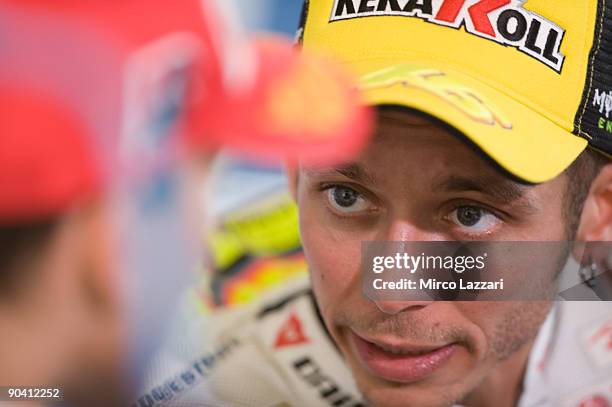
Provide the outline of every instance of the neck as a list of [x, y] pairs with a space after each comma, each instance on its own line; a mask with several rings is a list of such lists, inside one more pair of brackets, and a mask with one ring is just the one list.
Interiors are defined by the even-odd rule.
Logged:
[[530, 352], [533, 345], [533, 340], [521, 348], [510, 357], [497, 365], [496, 367], [479, 386], [464, 399], [461, 404], [470, 407], [483, 407], [495, 405], [497, 407], [513, 407], [517, 405], [521, 394], [523, 390], [523, 379], [525, 374]]

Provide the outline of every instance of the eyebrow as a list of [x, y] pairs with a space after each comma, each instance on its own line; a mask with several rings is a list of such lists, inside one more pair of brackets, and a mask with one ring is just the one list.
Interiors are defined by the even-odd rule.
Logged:
[[497, 178], [487, 177], [464, 177], [455, 175], [449, 177], [438, 183], [433, 185], [434, 190], [442, 190], [446, 192], [459, 192], [474, 191], [488, 195], [497, 200], [505, 203], [509, 203], [524, 197], [525, 193], [532, 187], [525, 185], [521, 185], [510, 180], [501, 180]]
[[[533, 186], [520, 184], [507, 179], [502, 179], [491, 176], [472, 176], [468, 177], [452, 175], [445, 178], [440, 182], [432, 184], [432, 190], [438, 192], [478, 192], [488, 196], [499, 202], [508, 203], [522, 199]], [[348, 163], [343, 165], [329, 168], [315, 170], [311, 169], [310, 172], [320, 176], [340, 174], [359, 183], [373, 185], [377, 184], [375, 178], [365, 169], [357, 163]], [[534, 209], [527, 199], [522, 204], [526, 210]]]
[[314, 173], [318, 175], [339, 174], [345, 177], [353, 180], [357, 182], [365, 184], [376, 185], [375, 177], [357, 163], [348, 163], [346, 164], [320, 170], [311, 170], [310, 172]]

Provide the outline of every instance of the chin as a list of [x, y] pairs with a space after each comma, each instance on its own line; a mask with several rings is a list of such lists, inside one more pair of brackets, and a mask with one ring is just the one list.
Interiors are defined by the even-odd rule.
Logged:
[[429, 385], [424, 383], [400, 384], [383, 381], [377, 378], [372, 377], [366, 372], [358, 372], [353, 371], [356, 378], [358, 388], [364, 398], [370, 406], [377, 407], [451, 407], [464, 397], [460, 385], [449, 386]]

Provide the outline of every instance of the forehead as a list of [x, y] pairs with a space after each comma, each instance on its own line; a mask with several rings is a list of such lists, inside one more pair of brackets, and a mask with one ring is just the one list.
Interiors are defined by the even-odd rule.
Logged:
[[444, 173], [460, 171], [462, 175], [472, 174], [480, 176], [484, 175], [507, 180], [507, 176], [476, 147], [471, 144], [461, 133], [433, 119], [421, 114], [404, 109], [394, 109], [382, 108], [378, 110], [375, 136], [370, 144], [356, 161], [372, 171], [389, 169], [394, 166], [397, 170], [401, 168], [415, 175], [435, 176]]
[[366, 185], [400, 193], [405, 192], [413, 196], [429, 192], [440, 193], [464, 191], [474, 191], [496, 197], [499, 201], [508, 202], [521, 198], [530, 199], [540, 197], [549, 202], [557, 202], [563, 193], [567, 178], [563, 174], [552, 180], [541, 184], [531, 185], [518, 182], [457, 131], [425, 115], [402, 108], [378, 108], [375, 135], [362, 154], [351, 162], [333, 167], [313, 169], [301, 169], [307, 179], [339, 175]]

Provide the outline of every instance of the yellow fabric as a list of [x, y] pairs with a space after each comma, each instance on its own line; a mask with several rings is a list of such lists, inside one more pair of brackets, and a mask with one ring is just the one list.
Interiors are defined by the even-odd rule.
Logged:
[[288, 192], [283, 192], [249, 204], [228, 214], [222, 219], [220, 227], [211, 232], [207, 238], [210, 247], [214, 268], [221, 270], [228, 268], [245, 255], [254, 256], [275, 256], [296, 250], [301, 247], [298, 225], [298, 214], [296, 205]]
[[[373, 104], [399, 104], [424, 111], [445, 121], [463, 132], [503, 167], [528, 182], [542, 182], [553, 178], [565, 169], [587, 145], [586, 140], [571, 134], [585, 84], [589, 54], [593, 41], [596, 13], [596, 0], [546, 0], [512, 1], [511, 6], [522, 7], [528, 17], [534, 13], [564, 30], [559, 50], [563, 57], [559, 72], [516, 46], [502, 44], [490, 37], [475, 34], [471, 19], [467, 15], [468, 7], [479, 2], [467, 1], [463, 13], [467, 16], [459, 29], [427, 20], [427, 16], [372, 15], [334, 21], [337, 0], [311, 0], [304, 30], [304, 47], [327, 50], [349, 65], [362, 77], [366, 99]], [[391, 2], [379, 0], [353, 0], [354, 7], [386, 8], [383, 13], [389, 13]], [[542, 29], [538, 44], [543, 50], [546, 32]], [[433, 17], [443, 0], [433, 0]], [[503, 8], [488, 16], [492, 25]], [[406, 4], [406, 0], [397, 0], [398, 5]]]

